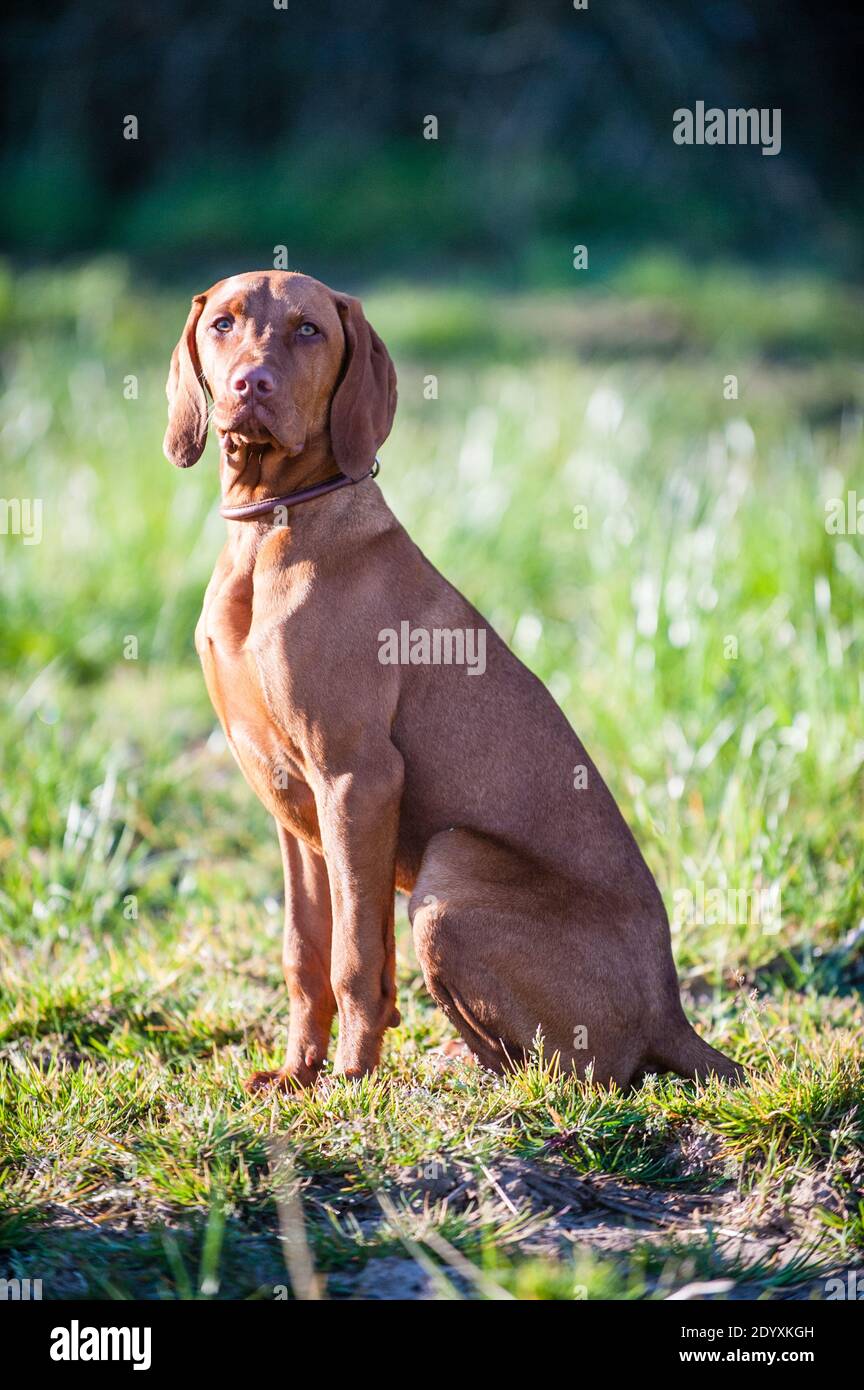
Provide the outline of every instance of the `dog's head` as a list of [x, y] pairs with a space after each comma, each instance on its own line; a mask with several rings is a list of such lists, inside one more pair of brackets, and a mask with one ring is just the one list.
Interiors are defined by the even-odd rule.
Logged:
[[169, 421], [163, 445], [166, 457], [179, 467], [189, 467], [199, 459], [206, 443], [209, 392], [213, 402], [212, 418], [223, 452], [231, 457], [250, 444], [291, 460], [327, 438], [338, 468], [349, 477], [360, 478], [371, 468], [377, 449], [390, 433], [396, 404], [396, 373], [385, 346], [366, 320], [360, 302], [300, 273], [268, 271], [237, 275], [194, 297], [184, 330], [174, 350], [166, 389], [169, 403]]

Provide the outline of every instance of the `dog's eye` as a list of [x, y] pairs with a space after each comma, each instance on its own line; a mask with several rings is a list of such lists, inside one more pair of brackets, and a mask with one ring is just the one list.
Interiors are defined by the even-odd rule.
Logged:
[[215, 331], [221, 334], [229, 332], [233, 325], [233, 321], [228, 316], [221, 316], [215, 320], [211, 326]]
[[297, 331], [299, 336], [310, 337], [316, 335], [319, 331], [316, 325], [307, 321], [300, 325]]

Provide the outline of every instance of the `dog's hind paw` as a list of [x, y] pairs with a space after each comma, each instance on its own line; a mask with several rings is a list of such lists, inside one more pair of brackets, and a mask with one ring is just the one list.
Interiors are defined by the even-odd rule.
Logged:
[[432, 1049], [429, 1055], [434, 1059], [435, 1064], [441, 1071], [458, 1063], [462, 1063], [473, 1066], [477, 1064], [477, 1058], [467, 1043], [460, 1039], [449, 1039]]

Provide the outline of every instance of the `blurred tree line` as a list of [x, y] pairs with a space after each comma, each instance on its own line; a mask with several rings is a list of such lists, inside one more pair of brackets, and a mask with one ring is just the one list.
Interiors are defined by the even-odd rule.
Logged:
[[[291, 264], [351, 265], [362, 272], [437, 271], [454, 264], [541, 281], [569, 274], [571, 246], [582, 242], [612, 257], [660, 243], [698, 257], [741, 256], [825, 265], [846, 274], [861, 272], [862, 173], [857, 126], [862, 57], [860, 6], [820, 6], [803, 0], [589, 0], [585, 11], [564, 0], [315, 0], [146, 0], [64, 0], [43, 9], [12, 0], [3, 48], [3, 245], [31, 258], [103, 250], [123, 250], [165, 269], [241, 253], [269, 263], [274, 245], [287, 244]], [[680, 147], [672, 141], [672, 111], [702, 99], [708, 106], [781, 108], [783, 152], [774, 159], [751, 147]], [[437, 117], [437, 139], [424, 139], [424, 117]]]

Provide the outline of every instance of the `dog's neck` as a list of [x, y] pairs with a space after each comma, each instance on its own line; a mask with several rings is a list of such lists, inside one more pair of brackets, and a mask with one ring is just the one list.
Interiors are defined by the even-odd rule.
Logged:
[[[341, 474], [327, 440], [326, 445], [308, 450], [293, 458], [278, 457], [254, 444], [243, 446], [243, 453], [220, 451], [220, 478], [223, 497], [220, 512], [276, 500], [275, 505], [253, 515], [240, 517], [225, 516], [228, 548], [234, 568], [251, 573], [261, 549], [277, 530], [286, 556], [311, 546], [314, 552], [320, 552], [322, 526], [326, 535], [338, 534], [342, 546], [356, 529], [388, 527], [394, 521], [378, 490], [368, 482], [361, 488], [353, 487], [354, 480]], [[342, 485], [332, 492], [326, 487], [336, 476]], [[376, 476], [379, 464], [376, 457], [368, 478]], [[323, 483], [322, 496], [314, 492]]]
[[311, 442], [300, 455], [292, 458], [285, 453], [263, 444], [241, 441], [232, 439], [232, 453], [222, 443], [219, 465], [222, 506], [226, 508], [243, 507], [312, 487], [340, 473], [327, 437]]

